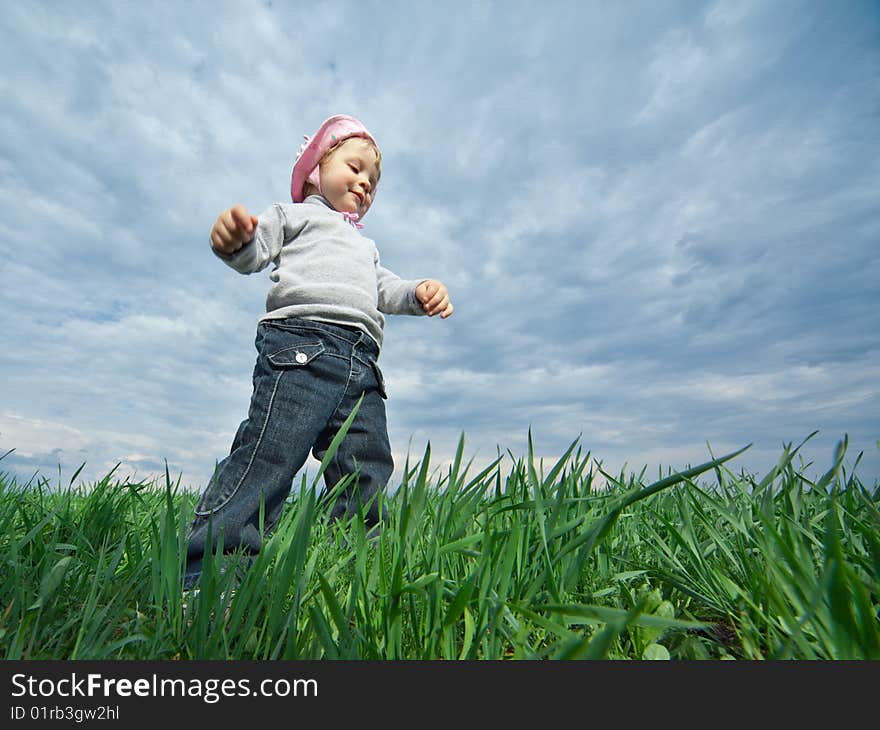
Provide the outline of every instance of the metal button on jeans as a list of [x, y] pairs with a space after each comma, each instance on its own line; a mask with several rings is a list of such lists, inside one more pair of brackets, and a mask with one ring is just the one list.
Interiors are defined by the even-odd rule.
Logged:
[[308, 360], [308, 356], [302, 352], [297, 352], [295, 356], [296, 362], [300, 364], [304, 364]]

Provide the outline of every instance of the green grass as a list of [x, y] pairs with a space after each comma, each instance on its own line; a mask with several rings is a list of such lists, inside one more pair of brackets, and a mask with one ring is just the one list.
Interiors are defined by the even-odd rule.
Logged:
[[390, 516], [377, 540], [366, 537], [362, 521], [328, 525], [327, 500], [312, 483], [295, 490], [279, 526], [234, 591], [231, 571], [220, 572], [222, 557], [208, 560], [197, 595], [184, 596], [181, 586], [183, 547], [196, 496], [173, 483], [131, 483], [109, 475], [99, 482], [60, 489], [44, 480], [26, 485], [0, 472], [0, 654], [7, 659], [571, 659], [880, 659], [880, 487], [867, 488], [842, 466], [847, 444], [842, 443], [833, 469], [813, 482], [794, 463], [798, 449], [785, 448], [776, 468], [762, 478], [729, 469], [738, 452], [651, 482], [640, 476], [602, 474], [607, 488], [595, 487], [601, 469], [575, 444], [548, 470], [531, 455], [501, 460], [474, 476], [463, 462], [463, 439], [453, 465], [442, 474], [430, 468], [430, 447], [416, 465], [407, 464], [402, 484], [385, 502]]

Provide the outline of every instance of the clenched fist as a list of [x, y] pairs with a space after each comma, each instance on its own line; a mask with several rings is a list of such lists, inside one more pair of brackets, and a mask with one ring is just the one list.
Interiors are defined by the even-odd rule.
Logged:
[[249, 215], [245, 207], [241, 204], [234, 206], [220, 214], [211, 230], [210, 239], [213, 248], [220, 253], [228, 255], [236, 252], [253, 239], [258, 223], [257, 217]]
[[454, 308], [449, 298], [446, 286], [441, 281], [429, 279], [422, 282], [416, 288], [416, 296], [428, 316], [433, 316], [439, 313], [442, 319], [444, 319], [452, 315]]

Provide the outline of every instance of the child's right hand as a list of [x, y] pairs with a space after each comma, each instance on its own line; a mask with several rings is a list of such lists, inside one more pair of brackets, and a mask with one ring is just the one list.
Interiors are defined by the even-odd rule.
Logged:
[[220, 253], [228, 255], [233, 254], [253, 239], [258, 223], [257, 217], [249, 215], [245, 207], [241, 204], [234, 206], [220, 214], [212, 228], [210, 238], [213, 248]]

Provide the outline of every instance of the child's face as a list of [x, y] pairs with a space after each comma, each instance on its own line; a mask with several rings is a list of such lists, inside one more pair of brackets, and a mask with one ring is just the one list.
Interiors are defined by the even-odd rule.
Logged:
[[377, 155], [374, 146], [363, 138], [353, 137], [341, 143], [321, 165], [320, 174], [322, 193], [337, 211], [356, 213], [362, 218], [371, 206], [373, 190], [378, 182], [379, 174]]

